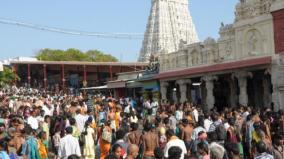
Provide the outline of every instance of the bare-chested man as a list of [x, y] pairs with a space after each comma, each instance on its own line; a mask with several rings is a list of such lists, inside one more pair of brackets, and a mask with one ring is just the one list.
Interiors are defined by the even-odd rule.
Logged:
[[193, 144], [192, 135], [193, 130], [194, 126], [193, 128], [193, 123], [188, 123], [190, 122], [186, 119], [184, 119], [183, 118], [182, 123], [184, 127], [182, 130], [181, 138], [185, 143], [188, 153], [189, 155], [190, 153], [190, 152], [192, 148]]
[[154, 130], [152, 126], [152, 124], [148, 123], [144, 126], [145, 133], [142, 138], [143, 138], [144, 151], [143, 156], [144, 159], [152, 159], [156, 158], [154, 156], [154, 152], [155, 148], [159, 146], [159, 142], [157, 133]]
[[138, 129], [139, 125], [136, 123], [131, 123], [130, 128], [131, 126], [131, 131], [128, 136], [129, 142], [132, 144], [136, 144], [134, 145], [140, 146], [142, 142], [142, 134]]
[[111, 121], [111, 126], [110, 124], [111, 129], [116, 130], [115, 117], [115, 112], [113, 108], [110, 108], [107, 116], [107, 119]]

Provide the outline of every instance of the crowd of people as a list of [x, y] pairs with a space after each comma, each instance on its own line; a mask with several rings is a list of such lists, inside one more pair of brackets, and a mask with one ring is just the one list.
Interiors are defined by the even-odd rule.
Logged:
[[243, 106], [232, 108], [225, 108], [220, 112], [214, 109], [205, 112], [202, 107], [189, 102], [180, 104], [162, 104], [149, 100], [125, 98], [116, 99], [100, 95], [88, 96], [82, 94], [76, 95], [65, 94], [61, 92], [47, 92], [43, 90], [24, 88], [18, 88], [13, 86], [0, 89], [0, 159], [77, 159], [81, 158], [90, 159], [183, 159], [191, 158], [198, 159], [284, 159], [284, 110], [276, 111], [266, 108], [260, 109], [256, 107]]

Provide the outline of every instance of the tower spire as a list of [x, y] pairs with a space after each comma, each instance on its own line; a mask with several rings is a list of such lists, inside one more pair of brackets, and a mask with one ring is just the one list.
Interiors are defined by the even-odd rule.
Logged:
[[144, 33], [144, 38], [138, 61], [148, 61], [151, 54], [155, 55], [161, 53], [161, 52], [166, 53], [174, 52], [178, 50], [180, 41], [184, 41], [188, 44], [194, 43], [199, 41], [188, 7], [188, 0], [152, 0], [151, 10], [149, 16], [145, 34]]

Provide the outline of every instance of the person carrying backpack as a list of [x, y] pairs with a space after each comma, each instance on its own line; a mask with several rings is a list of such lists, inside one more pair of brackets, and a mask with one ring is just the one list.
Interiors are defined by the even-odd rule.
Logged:
[[227, 138], [227, 131], [223, 124], [219, 119], [219, 117], [218, 113], [213, 113], [211, 119], [212, 117], [213, 122], [210, 126], [208, 133], [216, 133], [217, 137], [217, 139], [218, 143], [224, 146], [224, 143]]

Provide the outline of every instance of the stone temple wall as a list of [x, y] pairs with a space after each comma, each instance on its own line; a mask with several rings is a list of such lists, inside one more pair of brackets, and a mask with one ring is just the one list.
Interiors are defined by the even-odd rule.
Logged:
[[270, 7], [279, 1], [273, 0], [241, 0], [236, 6], [235, 16], [236, 15], [234, 23], [225, 25], [222, 23], [219, 31], [220, 37], [218, 40], [208, 38], [202, 42], [188, 44], [181, 42], [178, 51], [169, 53], [161, 53], [159, 57], [160, 67], [160, 72], [172, 71], [180, 69], [220, 63], [224, 63], [259, 57], [266, 56], [271, 56], [275, 54], [273, 24], [273, 18], [270, 12]]

